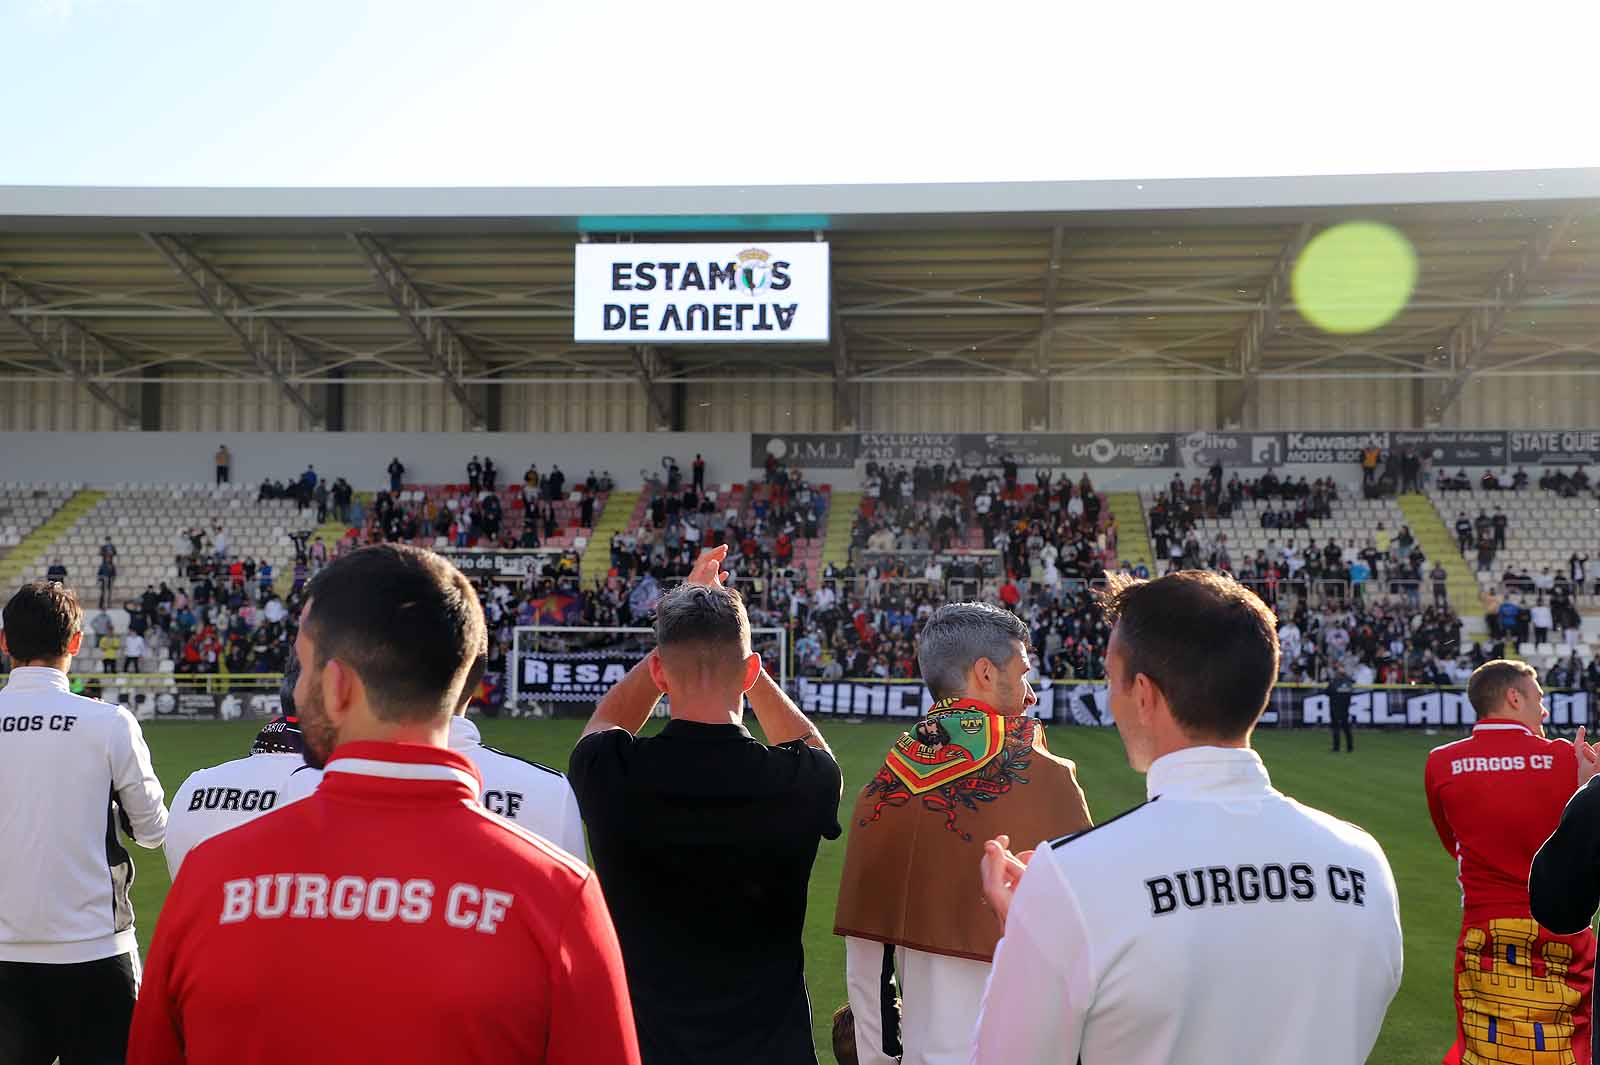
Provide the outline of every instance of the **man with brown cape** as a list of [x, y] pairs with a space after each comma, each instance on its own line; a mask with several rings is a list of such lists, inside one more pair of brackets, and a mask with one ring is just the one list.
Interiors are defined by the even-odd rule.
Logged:
[[[1047, 752], [1043, 726], [1024, 712], [1038, 700], [1029, 684], [1028, 630], [1014, 614], [982, 603], [947, 604], [932, 615], [918, 641], [921, 672], [935, 701], [932, 709], [891, 747], [879, 772], [862, 788], [853, 810], [834, 932], [846, 938], [847, 985], [861, 1065], [965, 1065], [1000, 926], [982, 899], [979, 865], [986, 839], [1003, 835], [1023, 846], [1089, 828], [1092, 822], [1072, 762]], [[899, 984], [904, 1024], [894, 1007], [895, 985]]]

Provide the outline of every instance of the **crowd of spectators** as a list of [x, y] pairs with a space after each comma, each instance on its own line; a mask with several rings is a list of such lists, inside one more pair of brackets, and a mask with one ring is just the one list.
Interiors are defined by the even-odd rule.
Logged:
[[[1270, 470], [1257, 479], [1241, 480], [1236, 473], [1224, 485], [1221, 468], [1214, 466], [1206, 478], [1196, 478], [1187, 483], [1176, 473], [1163, 496], [1150, 511], [1147, 519], [1158, 563], [1167, 559], [1170, 572], [1171, 560], [1184, 558], [1185, 550], [1173, 551], [1174, 544], [1183, 544], [1202, 519], [1227, 519], [1247, 504], [1260, 503], [1258, 519], [1263, 530], [1309, 530], [1311, 521], [1330, 517], [1332, 504], [1340, 499], [1338, 487], [1331, 478], [1308, 483], [1307, 479], [1280, 478]], [[1192, 555], [1183, 568], [1195, 568]]]
[[958, 465], [918, 462], [911, 467], [867, 465], [863, 505], [852, 526], [852, 554], [865, 564], [908, 556], [928, 556], [923, 578], [937, 582], [946, 578], [941, 557], [948, 559], [970, 549], [977, 530], [978, 550], [994, 551], [988, 576], [1006, 576], [1055, 589], [1064, 583], [1100, 580], [1116, 557], [1118, 527], [1086, 472], [1075, 482], [1050, 468], [1039, 468], [1031, 485], [1020, 482], [1017, 462], [1007, 457], [998, 471], [976, 470], [967, 475]]
[[1539, 645], [1552, 642], [1552, 636], [1567, 644], [1576, 644], [1583, 623], [1576, 605], [1574, 585], [1564, 574], [1551, 575], [1547, 570], [1529, 584], [1509, 585], [1505, 596], [1491, 591], [1485, 601], [1485, 620], [1491, 639]]
[[[533, 549], [557, 537], [564, 521], [559, 504], [568, 498], [566, 476], [557, 465], [542, 476], [534, 464], [528, 468], [519, 487], [512, 489], [499, 487], [492, 459], [481, 463], [476, 457], [468, 464], [466, 483], [408, 495], [403, 488], [377, 492], [356, 535], [363, 542], [442, 543], [457, 548]], [[592, 528], [601, 496], [614, 488], [609, 472], [602, 475], [591, 470], [575, 490], [580, 495], [576, 517], [581, 528]]]
[[1246, 557], [1235, 557], [1225, 532], [1210, 538], [1192, 530], [1179, 545], [1175, 540], [1167, 573], [1178, 569], [1199, 568], [1228, 573], [1257, 592], [1268, 605], [1276, 607], [1284, 595], [1306, 599], [1315, 605], [1389, 597], [1404, 599], [1412, 609], [1420, 609], [1428, 587], [1436, 604], [1444, 600], [1447, 574], [1437, 563], [1429, 570], [1426, 556], [1407, 525], [1392, 533], [1380, 523], [1363, 544], [1351, 539], [1341, 545], [1334, 537], [1319, 545], [1311, 537], [1303, 544], [1291, 534], [1280, 543], [1275, 540]]
[[[796, 548], [821, 536], [829, 496], [771, 457], [760, 484], [729, 497], [705, 490], [705, 460], [696, 455], [689, 479], [673, 458], [649, 481], [644, 522], [611, 541], [611, 573], [593, 586], [580, 587], [575, 553], [553, 554], [516, 581], [483, 579], [482, 592], [490, 618], [492, 672], [502, 672], [514, 626], [538, 623], [625, 627], [646, 621], [660, 593], [687, 575], [701, 549], [727, 543], [732, 580], [747, 597], [753, 626], [791, 631], [794, 671], [801, 676], [915, 678], [915, 642], [922, 623], [950, 594], [993, 600], [1016, 612], [1029, 627], [1042, 674], [1057, 679], [1103, 679], [1108, 630], [1093, 592], [1111, 566], [1137, 577], [1151, 574], [1117, 561], [1117, 524], [1087, 474], [1075, 479], [1045, 468], [1024, 484], [1014, 461], [972, 472], [938, 463], [868, 466], [862, 506], [853, 523], [851, 561], [810, 575], [796, 558]], [[1165, 571], [1199, 567], [1228, 573], [1255, 589], [1283, 620], [1281, 681], [1320, 683], [1339, 672], [1359, 683], [1455, 683], [1509, 643], [1575, 642], [1588, 559], [1574, 554], [1565, 573], [1505, 574], [1508, 596], [1490, 598], [1486, 644], [1461, 647], [1460, 621], [1449, 608], [1444, 567], [1427, 559], [1408, 527], [1375, 529], [1363, 542], [1300, 538], [1340, 497], [1333, 479], [1224, 477], [1215, 466], [1204, 478], [1175, 478], [1148, 515], [1152, 539]], [[269, 562], [232, 556], [226, 528], [217, 522], [185, 530], [175, 540], [176, 577], [121, 603], [130, 617], [125, 635], [112, 631], [106, 611], [115, 600], [116, 547], [109, 541], [101, 548], [100, 610], [90, 624], [103, 671], [150, 669], [166, 658], [180, 674], [276, 672], [288, 660], [304, 583], [329, 558], [330, 547], [297, 530], [292, 573], [277, 575]], [[382, 540], [445, 541], [457, 547], [535, 547], [555, 534], [556, 503], [567, 497], [566, 474], [531, 466], [514, 488], [500, 488], [494, 462], [473, 457], [462, 486], [435, 493], [380, 492], [364, 510], [343, 478], [327, 486], [311, 468], [293, 480], [264, 482], [259, 498], [290, 498], [355, 525], [331, 553]], [[1252, 556], [1236, 556], [1226, 534], [1208, 535], [1199, 521], [1229, 516], [1248, 503], [1264, 528], [1284, 533]], [[1508, 518], [1496, 509], [1457, 518], [1462, 551], [1503, 548]], [[1592, 681], [1600, 669], [1573, 656], [1559, 659], [1546, 682], [1556, 687]], [[597, 498], [614, 487], [609, 473], [590, 473], [577, 487], [588, 527]], [[1581, 466], [1570, 475], [1550, 470], [1538, 482], [1542, 489], [1567, 493], [1590, 489]], [[1422, 477], [1424, 467], [1402, 454], [1402, 478]], [[1508, 492], [1529, 487], [1520, 468], [1503, 483]], [[1502, 483], [1486, 473], [1484, 488]]]
[[[1534, 595], [1551, 598], [1550, 606], [1559, 613], [1562, 609], [1554, 593], [1559, 583], [1563, 591], [1563, 599], [1580, 599], [1591, 592], [1590, 581], [1595, 581], [1593, 594], [1600, 594], [1600, 575], [1590, 571], [1588, 556], [1574, 551], [1569, 557], [1563, 571], [1552, 573], [1551, 567], [1544, 567], [1537, 575], [1510, 564], [1503, 572], [1499, 584], [1507, 594]], [[1493, 506], [1492, 513], [1481, 507], [1475, 518], [1459, 508], [1453, 527], [1458, 549], [1464, 558], [1475, 562], [1478, 572], [1494, 572], [1499, 552], [1506, 547], [1510, 519], [1501, 506]], [[1560, 469], [1547, 472], [1538, 481], [1538, 488], [1570, 499], [1590, 490], [1589, 477], [1580, 465], [1570, 476]], [[1526, 472], [1519, 468], [1511, 478], [1502, 481], [1490, 471], [1484, 472], [1483, 490], [1523, 491], [1529, 484]], [[1578, 616], [1574, 606], [1570, 616]], [[1464, 470], [1457, 477], [1465, 478]]]
[[1432, 475], [1432, 457], [1408, 444], [1398, 451], [1382, 448], [1374, 441], [1361, 449], [1359, 460], [1362, 477], [1363, 496], [1369, 499], [1405, 492], [1423, 491]]
[[649, 577], [660, 583], [686, 577], [701, 550], [726, 545], [730, 548], [725, 566], [736, 586], [749, 597], [753, 589], [770, 598], [772, 581], [800, 587], [811, 577], [796, 554], [800, 546], [821, 539], [829, 494], [782, 467], [770, 468], [763, 482], [719, 501], [720, 496], [704, 491], [704, 463], [697, 455], [694, 482], [684, 484], [678, 464], [671, 462], [665, 482], [649, 489], [644, 520], [637, 527], [614, 535], [611, 544], [611, 572], [623, 580]]
[[[1362, 683], [1419, 681], [1440, 676], [1461, 657], [1460, 622], [1450, 609], [1446, 592], [1447, 574], [1440, 562], [1430, 562], [1408, 525], [1392, 530], [1379, 523], [1363, 540], [1329, 538], [1320, 544], [1309, 534], [1312, 521], [1330, 518], [1341, 491], [1333, 479], [1281, 478], [1270, 471], [1255, 480], [1242, 480], [1236, 473], [1224, 483], [1220, 467], [1213, 467], [1206, 478], [1185, 482], [1177, 474], [1148, 516], [1157, 559], [1166, 561], [1165, 572], [1196, 568], [1228, 573], [1252, 589], [1284, 619], [1280, 680], [1321, 683], [1340, 671]], [[1226, 533], [1202, 532], [1201, 519], [1228, 518], [1248, 503], [1263, 529], [1283, 533], [1249, 555], [1236, 555]], [[1421, 476], [1423, 467], [1415, 454], [1401, 454], [1398, 473], [1406, 482]], [[1363, 455], [1363, 469], [1379, 480], [1388, 457], [1370, 447]]]
[[923, 621], [950, 595], [993, 600], [1020, 614], [1033, 632], [1042, 668], [1053, 677], [1103, 678], [1106, 629], [1089, 589], [1115, 564], [1118, 529], [1087, 473], [1075, 480], [1047, 467], [1037, 470], [1031, 483], [1022, 482], [1016, 461], [1008, 456], [997, 470], [963, 471], [959, 466], [922, 462], [909, 465], [867, 465], [863, 504], [852, 525], [852, 562], [841, 568], [826, 568], [809, 602], [803, 589], [795, 593], [803, 631], [796, 642], [796, 665], [801, 675], [911, 678], [917, 675], [915, 639]]
[[[1547, 468], [1536, 483], [1539, 490], [1552, 492], [1563, 498], [1576, 498], [1592, 491], [1595, 487], [1583, 465], [1579, 464], [1569, 473], [1558, 467]], [[1476, 487], [1481, 491], [1524, 491], [1532, 482], [1524, 467], [1518, 466], [1515, 471], [1485, 469], [1478, 477]], [[1474, 482], [1463, 467], [1454, 474], [1440, 475], [1439, 490], [1448, 492], [1469, 491], [1474, 488]]]
[[266, 674], [283, 672], [292, 650], [303, 591], [303, 583], [281, 598], [273, 589], [269, 566], [242, 559], [197, 561], [186, 580], [148, 585], [141, 594], [120, 604], [128, 618], [125, 631], [118, 631], [106, 609], [93, 614], [87, 626], [102, 673], [169, 672], [181, 675]]
[[257, 501], [291, 499], [303, 510], [315, 509], [318, 524], [328, 520], [330, 514], [346, 524], [351, 524], [355, 495], [353, 487], [342, 476], [329, 483], [315, 472], [314, 466], [308, 465], [303, 473], [280, 480], [272, 479], [264, 480], [258, 491]]
[[[1365, 542], [1328, 540], [1319, 545], [1313, 536], [1297, 537], [1296, 532], [1310, 532], [1312, 521], [1332, 517], [1332, 505], [1339, 500], [1339, 487], [1332, 479], [1280, 478], [1270, 471], [1257, 479], [1244, 481], [1235, 474], [1224, 484], [1218, 466], [1205, 478], [1185, 483], [1178, 475], [1149, 512], [1148, 522], [1158, 564], [1165, 560], [1165, 572], [1199, 568], [1228, 573], [1254, 589], [1273, 607], [1286, 591], [1320, 606], [1322, 600], [1364, 599], [1374, 594], [1404, 596], [1413, 608], [1420, 608], [1425, 584], [1433, 583], [1436, 600], [1443, 600], [1444, 572], [1436, 566], [1430, 572], [1427, 558], [1408, 525], [1392, 531], [1379, 522]], [[1226, 533], [1204, 534], [1199, 524], [1202, 519], [1227, 518], [1246, 504], [1252, 506], [1262, 529], [1285, 533], [1251, 555], [1236, 555]]]
[[1465, 510], [1459, 510], [1454, 525], [1458, 549], [1464, 558], [1472, 558], [1475, 553], [1478, 572], [1491, 572], [1497, 553], [1506, 546], [1506, 536], [1510, 520], [1501, 507], [1495, 506], [1492, 515], [1481, 508], [1476, 518], [1470, 518]]
[[1280, 609], [1280, 681], [1307, 683], [1325, 682], [1338, 671], [1358, 684], [1393, 684], [1408, 683], [1451, 684], [1471, 673], [1470, 667], [1462, 674], [1464, 658], [1460, 640], [1460, 620], [1447, 604], [1431, 604], [1419, 610], [1402, 596], [1380, 599], [1325, 602], [1317, 609], [1304, 599], [1297, 599], [1291, 608]]

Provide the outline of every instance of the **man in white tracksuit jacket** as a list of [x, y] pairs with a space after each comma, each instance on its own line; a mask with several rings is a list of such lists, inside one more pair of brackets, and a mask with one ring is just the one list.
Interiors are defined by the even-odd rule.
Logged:
[[164, 850], [171, 879], [175, 882], [184, 859], [200, 843], [287, 805], [292, 799], [287, 790], [290, 776], [304, 767], [302, 734], [291, 693], [299, 676], [298, 661], [292, 657], [280, 689], [281, 714], [266, 723], [256, 737], [247, 756], [193, 772], [174, 793]]
[[1225, 576], [1186, 570], [1149, 583], [1114, 579], [1106, 610], [1115, 623], [1107, 659], [1111, 709], [1134, 769], [1147, 773], [1148, 802], [1083, 833], [1039, 844], [1028, 859], [1005, 850], [1011, 841], [990, 841], [983, 864], [985, 894], [1005, 923], [975, 1033], [973, 1061], [979, 1065], [1236, 1065], [1240, 1063], [1365, 1064], [1402, 975], [1402, 944], [1395, 885], [1383, 850], [1367, 832], [1277, 793], [1248, 741], [1267, 701], [1279, 660], [1273, 615], [1255, 595]]
[[73, 593], [57, 582], [37, 581], [23, 587], [5, 606], [0, 645], [14, 661], [9, 680], [0, 696], [0, 1062], [122, 1061], [137, 990], [139, 964], [130, 894], [134, 868], [117, 829], [147, 848], [161, 846], [169, 817], [139, 724], [126, 709], [70, 693], [66, 671], [82, 643], [82, 611]]

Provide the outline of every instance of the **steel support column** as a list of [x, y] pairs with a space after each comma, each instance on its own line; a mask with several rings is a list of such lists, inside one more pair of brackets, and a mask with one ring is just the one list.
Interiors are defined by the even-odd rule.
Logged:
[[1062, 254], [1064, 243], [1064, 230], [1060, 226], [1052, 228], [1050, 248], [1042, 297], [1043, 316], [1033, 355], [1032, 368], [1035, 380], [1023, 390], [1023, 424], [1032, 431], [1044, 431], [1049, 430], [1052, 410], [1052, 385], [1050, 379], [1049, 352], [1054, 339]]
[[1311, 236], [1311, 226], [1307, 224], [1299, 227], [1281, 252], [1267, 281], [1260, 303], [1247, 320], [1236, 343], [1231, 367], [1240, 375], [1238, 379], [1220, 383], [1218, 408], [1221, 415], [1221, 429], [1234, 425], [1253, 429], [1259, 421], [1257, 402], [1263, 352], [1277, 330], [1282, 311], [1290, 303], [1292, 273], [1295, 262]]
[[[840, 311], [837, 281], [830, 261], [830, 328], [832, 335], [833, 375], [833, 428], [837, 431], [854, 431], [858, 428], [859, 408], [859, 388], [852, 380], [854, 369], [850, 356], [847, 337]], [[819, 230], [814, 237], [818, 242], [824, 240], [824, 234]]]
[[1438, 425], [1458, 399], [1473, 374], [1484, 367], [1480, 365], [1483, 356], [1504, 327], [1506, 315], [1526, 297], [1530, 279], [1542, 268], [1556, 248], [1568, 239], [1576, 224], [1576, 217], [1566, 216], [1543, 225], [1512, 262], [1506, 265], [1496, 277], [1484, 299], [1466, 312], [1451, 329], [1444, 343], [1429, 361], [1430, 368], [1446, 369], [1454, 375], [1440, 383], [1424, 382], [1421, 407], [1424, 425]]
[[[69, 318], [32, 319], [16, 314], [18, 310], [43, 301], [27, 287], [0, 273], [0, 314], [25, 336], [33, 347], [59, 371], [68, 375], [95, 400], [118, 416], [124, 427], [137, 429], [140, 423], [140, 415], [92, 377], [104, 371], [104, 363], [109, 360], [124, 365], [130, 361], [96, 334]], [[86, 367], [91, 364], [96, 368], [92, 374]]]
[[657, 431], [670, 431], [674, 428], [672, 383], [657, 381], [667, 368], [666, 361], [652, 345], [635, 345], [630, 349], [639, 379], [646, 393], [653, 427]]
[[162, 410], [162, 385], [159, 379], [162, 375], [163, 367], [157, 366], [145, 370], [147, 379], [138, 385], [139, 403], [139, 428], [143, 431], [157, 431], [161, 430]]
[[858, 428], [859, 410], [859, 388], [853, 381], [854, 368], [850, 358], [847, 338], [835, 307], [832, 320], [833, 341], [833, 426], [836, 431], [854, 431]]
[[421, 294], [407, 272], [377, 239], [368, 234], [349, 233], [348, 238], [359, 250], [372, 270], [381, 288], [418, 341], [436, 373], [463, 410], [472, 429], [487, 428], [487, 419], [483, 405], [471, 395], [461, 379], [466, 368], [479, 372], [487, 369], [487, 364], [446, 318], [429, 315], [433, 308]]
[[285, 329], [269, 318], [248, 316], [253, 307], [231, 283], [182, 239], [170, 234], [144, 233], [143, 237], [192, 289], [211, 314], [236, 338], [255, 365], [273, 381], [285, 398], [305, 415], [314, 428], [324, 428], [325, 414], [290, 379], [305, 368], [321, 365]]

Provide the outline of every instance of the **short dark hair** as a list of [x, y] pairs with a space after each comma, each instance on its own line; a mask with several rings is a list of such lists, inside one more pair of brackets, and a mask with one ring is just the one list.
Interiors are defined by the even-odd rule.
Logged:
[[1537, 671], [1525, 662], [1500, 659], [1487, 662], [1477, 668], [1469, 678], [1467, 688], [1468, 699], [1478, 717], [1489, 717], [1499, 710], [1509, 689], [1523, 679], [1537, 680]]
[[1125, 680], [1142, 672], [1163, 692], [1177, 722], [1191, 735], [1230, 740], [1247, 734], [1265, 709], [1278, 670], [1279, 654], [1275, 617], [1258, 596], [1232, 578], [1207, 571], [1183, 570], [1146, 582], [1112, 574], [1101, 604], [1115, 631], [1125, 664]]
[[390, 722], [415, 722], [450, 716], [457, 706], [461, 683], [477, 658], [487, 653], [487, 630], [482, 608], [469, 580], [443, 557], [425, 550], [396, 543], [365, 547], [329, 564], [313, 578], [307, 590], [308, 608], [304, 623], [316, 645], [319, 668], [335, 657], [352, 668], [366, 686], [375, 715]]
[[475, 657], [464, 680], [460, 698], [457, 704], [458, 708], [463, 705], [469, 704], [480, 686], [487, 672], [488, 664], [488, 656], [486, 651]]
[[668, 592], [659, 600], [656, 610], [655, 632], [657, 647], [670, 653], [671, 649], [698, 647], [708, 664], [715, 662], [732, 665], [736, 655], [740, 658], [749, 653], [750, 643], [749, 621], [741, 595], [736, 589], [686, 583]]
[[74, 592], [58, 581], [36, 580], [23, 585], [10, 599], [3, 610], [3, 624], [9, 654], [14, 663], [36, 662], [61, 658], [66, 655], [73, 636], [82, 630], [82, 609]]
[[297, 717], [298, 713], [293, 691], [297, 685], [301, 669], [297, 654], [289, 653], [286, 665], [279, 689], [281, 714], [288, 717]]

